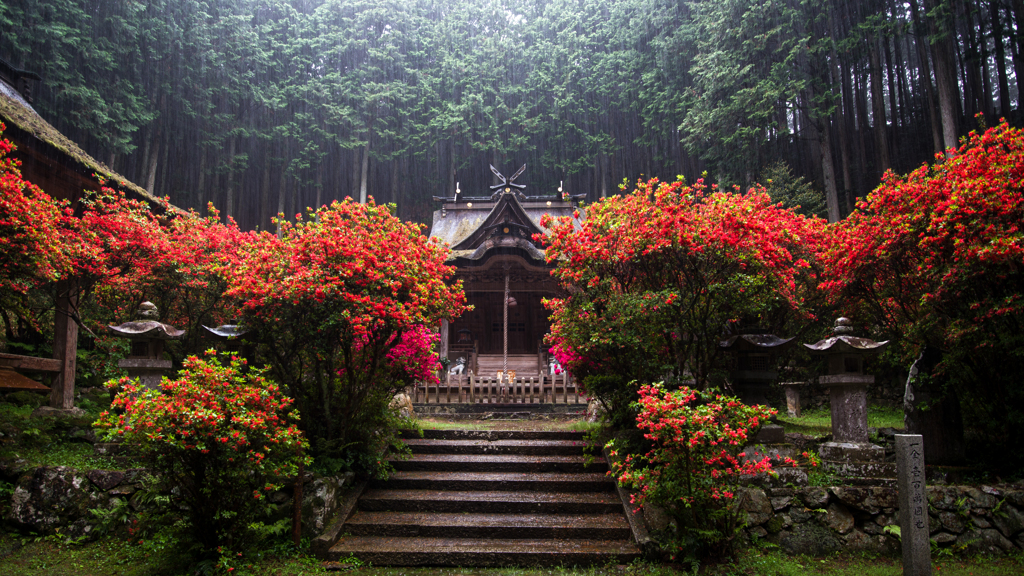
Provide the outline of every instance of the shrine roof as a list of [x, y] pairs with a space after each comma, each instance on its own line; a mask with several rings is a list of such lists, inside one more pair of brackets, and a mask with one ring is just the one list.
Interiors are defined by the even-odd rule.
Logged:
[[[0, 80], [0, 120], [8, 127], [3, 136], [15, 142], [20, 146], [37, 146], [51, 156], [67, 158], [73, 163], [76, 170], [91, 178], [94, 173], [107, 180], [110, 185], [125, 191], [149, 202], [155, 206], [159, 205], [155, 196], [105, 165], [95, 160], [75, 143], [42, 118], [17, 90], [5, 81]], [[27, 143], [24, 137], [19, 138], [19, 132], [35, 142]]]
[[[474, 253], [480, 255], [479, 242], [473, 242], [474, 236], [479, 237], [482, 230], [506, 205], [513, 209], [509, 212], [520, 217], [514, 220], [525, 220], [518, 223], [529, 228], [534, 232], [547, 233], [548, 229], [540, 224], [545, 213], [555, 217], [567, 217], [576, 219], [577, 226], [584, 215], [582, 209], [575, 208], [572, 202], [555, 200], [518, 200], [512, 195], [504, 195], [495, 201], [475, 201], [445, 202], [442, 208], [434, 212], [430, 236], [438, 238], [453, 248], [449, 260], [460, 258], [473, 258]], [[543, 249], [535, 248], [529, 251], [533, 257], [543, 259]]]

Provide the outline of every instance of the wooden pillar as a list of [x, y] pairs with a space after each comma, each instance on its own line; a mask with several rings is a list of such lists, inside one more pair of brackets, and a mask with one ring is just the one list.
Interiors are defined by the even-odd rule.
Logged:
[[441, 320], [439, 335], [439, 358], [447, 358], [449, 349], [449, 322], [445, 319]]
[[72, 296], [74, 286], [62, 282], [58, 287], [58, 296], [56, 304], [53, 349], [54, 358], [60, 362], [60, 372], [55, 376], [51, 387], [49, 404], [52, 408], [63, 409], [70, 409], [74, 407], [74, 390], [77, 348], [78, 325], [73, 320], [70, 315], [76, 304], [76, 297]]

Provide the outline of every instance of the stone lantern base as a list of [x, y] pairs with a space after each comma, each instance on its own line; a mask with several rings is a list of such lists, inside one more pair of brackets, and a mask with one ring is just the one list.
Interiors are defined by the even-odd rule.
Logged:
[[[884, 484], [894, 482], [896, 475], [895, 464], [891, 462], [884, 462], [885, 452], [882, 447], [869, 443], [839, 442], [826, 442], [819, 447], [819, 453], [824, 468], [835, 474], [843, 476], [855, 483], [861, 480]], [[881, 482], [887, 478], [890, 482]]]
[[120, 361], [118, 365], [119, 367], [127, 370], [130, 379], [139, 379], [141, 384], [147, 388], [153, 390], [159, 390], [161, 381], [165, 372], [173, 367], [171, 360], [140, 358], [127, 358]]

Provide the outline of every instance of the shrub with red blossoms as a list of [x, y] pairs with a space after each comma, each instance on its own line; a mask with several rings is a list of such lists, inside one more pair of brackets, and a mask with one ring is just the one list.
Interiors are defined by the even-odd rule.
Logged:
[[[64, 217], [60, 205], [37, 187], [22, 178], [19, 168], [20, 162], [8, 155], [15, 150], [14, 144], [5, 139], [0, 139], [0, 314], [4, 314], [8, 324], [12, 318], [6, 314], [20, 317], [32, 325], [36, 321], [28, 305], [28, 292], [41, 284], [57, 279], [64, 272], [68, 264], [59, 233], [58, 223]], [[6, 128], [0, 122], [0, 134]], [[0, 334], [1, 341], [5, 334]]]
[[759, 459], [745, 457], [744, 447], [760, 427], [776, 410], [763, 406], [742, 404], [738, 399], [686, 387], [668, 392], [660, 385], [644, 385], [639, 390], [637, 425], [651, 445], [649, 451], [641, 455], [628, 454], [620, 460], [614, 441], [610, 445], [614, 471], [620, 484], [635, 491], [632, 502], [638, 508], [647, 503], [662, 507], [676, 522], [676, 532], [664, 535], [663, 543], [673, 555], [683, 552], [717, 554], [728, 548], [739, 526], [739, 511], [735, 501], [740, 490], [740, 477], [772, 472], [772, 465], [767, 456]]
[[242, 323], [251, 331], [245, 337], [259, 344], [256, 355], [267, 363], [304, 415], [303, 426], [319, 464], [332, 468], [362, 457], [362, 466], [376, 473], [377, 453], [396, 426], [387, 408], [394, 394], [417, 379], [432, 380], [438, 365], [430, 350], [435, 338], [424, 328], [459, 315], [466, 308], [461, 283], [445, 283], [455, 269], [445, 264], [448, 248], [424, 236], [418, 227], [394, 217], [387, 206], [355, 203], [350, 199], [324, 207], [293, 224], [281, 222], [281, 238], [268, 234], [253, 235], [238, 251], [237, 260], [221, 269], [228, 282], [228, 296], [237, 303]]
[[606, 198], [589, 206], [585, 221], [546, 218], [542, 223], [551, 230], [543, 237], [548, 261], [558, 265], [554, 272], [567, 296], [545, 302], [552, 312], [550, 343], [561, 363], [610, 409], [614, 424], [627, 426], [633, 417], [622, 413], [636, 398], [635, 382], [650, 382], [668, 378], [680, 383], [693, 380], [698, 389], [717, 383], [711, 379], [724, 365], [719, 343], [731, 327], [748, 322], [778, 334], [797, 335], [810, 319], [817, 286], [816, 254], [825, 228], [824, 220], [808, 218], [773, 203], [760, 186], [745, 193], [720, 191], [699, 181], [689, 186], [680, 181], [665, 183], [652, 178], [625, 195]]
[[281, 482], [294, 477], [306, 443], [297, 426], [299, 415], [277, 385], [264, 378], [262, 370], [247, 368], [244, 361], [234, 357], [224, 366], [214, 352], [209, 350], [204, 358], [188, 357], [176, 379], [164, 379], [158, 392], [125, 378], [106, 385], [121, 390], [111, 405], [112, 412], [103, 412], [96, 424], [106, 438], [122, 440], [132, 453], [156, 474], [160, 482], [186, 507], [191, 526], [189, 532], [202, 547], [210, 551], [221, 545], [240, 545], [247, 527], [261, 512], [266, 495], [281, 487]]
[[[938, 157], [935, 165], [925, 165], [906, 175], [887, 174], [882, 183], [863, 200], [852, 215], [832, 227], [832, 248], [823, 256], [827, 271], [823, 286], [838, 307], [855, 320], [878, 327], [877, 339], [894, 339], [892, 353], [907, 366], [919, 355], [914, 401], [928, 404], [907, 412], [911, 428], [925, 433], [926, 459], [932, 463], [954, 463], [963, 453], [963, 421], [994, 437], [980, 448], [992, 451], [989, 465], [1019, 467], [1023, 460], [998, 448], [1024, 442], [1024, 387], [1020, 383], [1024, 365], [1024, 131], [1003, 122], [981, 134], [972, 133], [951, 158]], [[960, 418], [961, 402], [967, 417]]]

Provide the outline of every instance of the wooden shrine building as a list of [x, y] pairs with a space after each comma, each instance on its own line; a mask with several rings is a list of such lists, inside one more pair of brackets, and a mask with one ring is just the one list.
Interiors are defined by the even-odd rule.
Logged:
[[[122, 190], [131, 198], [147, 201], [157, 211], [160, 206], [152, 195], [94, 159], [40, 116], [31, 105], [33, 85], [42, 80], [37, 74], [15, 68], [5, 61], [0, 59], [0, 120], [5, 126], [2, 137], [14, 143], [18, 148], [10, 155], [21, 162], [20, 169], [23, 177], [55, 199], [69, 201], [73, 209], [77, 208], [85, 190], [98, 191], [101, 187], [99, 178], [103, 178], [108, 186]], [[64, 284], [59, 289], [54, 331], [54, 359], [38, 358], [0, 353], [0, 391], [15, 389], [46, 389], [42, 385], [36, 386], [15, 371], [52, 373], [53, 377], [50, 393], [50, 407], [68, 409], [73, 408], [78, 326], [69, 317], [68, 311], [75, 306], [77, 295], [74, 285]]]
[[500, 183], [491, 186], [490, 195], [477, 197], [461, 196], [458, 188], [454, 197], [434, 197], [442, 205], [433, 215], [431, 235], [448, 243], [452, 250], [449, 262], [456, 267], [456, 278], [462, 280], [468, 301], [475, 308], [449, 324], [445, 321], [441, 327], [440, 355], [449, 359], [454, 365], [459, 358], [466, 359], [466, 370], [479, 375], [493, 375], [500, 370], [514, 370], [518, 376], [540, 376], [548, 371], [547, 346], [542, 342], [550, 327], [548, 313], [541, 300], [559, 294], [558, 282], [549, 274], [554, 266], [546, 262], [544, 247], [533, 236], [547, 231], [540, 223], [545, 213], [555, 217], [574, 216], [574, 202], [582, 198], [559, 195], [528, 196], [524, 186], [513, 181], [525, 170], [525, 165], [509, 179], [491, 166]]

